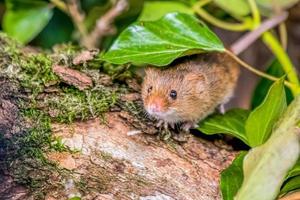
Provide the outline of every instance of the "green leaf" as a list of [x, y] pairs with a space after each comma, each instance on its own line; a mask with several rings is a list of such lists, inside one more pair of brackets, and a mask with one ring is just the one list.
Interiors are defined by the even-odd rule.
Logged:
[[28, 0], [24, 1], [20, 0], [7, 0], [6, 5], [7, 9], [4, 15], [3, 22], [3, 28], [6, 33], [20, 42], [25, 44], [32, 40], [47, 24], [51, 18], [53, 14], [53, 10], [50, 8], [49, 4], [43, 1], [35, 0]]
[[[267, 94], [269, 89], [271, 86], [273, 82], [274, 81], [267, 80], [269, 79], [262, 78], [259, 82], [255, 89], [252, 97], [251, 106], [253, 109], [260, 105], [264, 99]], [[266, 71], [266, 73], [277, 77], [281, 77], [285, 75], [285, 73], [282, 68], [281, 64], [279, 63], [277, 59], [274, 59], [269, 66]], [[289, 88], [285, 87], [285, 89], [287, 101], [288, 105], [293, 99], [293, 96]]]
[[76, 196], [69, 199], [70, 200], [81, 200], [81, 197], [78, 197]]
[[247, 0], [214, 0], [213, 2], [221, 8], [227, 12], [234, 16], [244, 16], [249, 14], [250, 12], [251, 11]]
[[297, 163], [295, 165], [289, 172], [286, 178], [287, 179], [291, 178], [292, 177], [299, 176], [300, 174], [300, 159], [298, 159]]
[[242, 185], [243, 179], [243, 162], [245, 155], [246, 157], [247, 152], [241, 152], [234, 160], [230, 166], [223, 171], [222, 170], [221, 177], [221, 181], [220, 186], [222, 194], [223, 200], [233, 200], [233, 199], [241, 185]]
[[111, 63], [120, 64], [131, 62], [138, 64], [150, 64], [158, 66], [163, 66], [168, 64], [177, 58], [187, 55], [204, 52], [217, 51], [221, 52], [225, 50], [223, 45], [219, 38], [205, 25], [193, 16], [181, 13], [169, 13], [159, 20], [151, 22], [138, 22], [130, 26], [124, 31], [120, 35], [106, 54], [103, 55], [102, 59]]
[[258, 5], [261, 9], [263, 11], [267, 10], [271, 11], [274, 10], [274, 6], [275, 8], [277, 7], [283, 9], [289, 8], [290, 7], [297, 3], [300, 0], [256, 0], [256, 1]]
[[200, 122], [198, 129], [199, 130], [204, 133], [208, 135], [223, 133], [226, 134], [233, 136], [241, 140], [246, 144], [248, 144], [248, 143], [245, 132], [245, 123], [249, 114], [249, 111], [241, 109], [233, 109], [223, 114], [215, 114], [208, 117], [204, 120]]
[[283, 81], [285, 80], [283, 78], [274, 83], [271, 87], [267, 95], [261, 105], [251, 112], [246, 122], [245, 128], [246, 130], [246, 135], [250, 146], [252, 147], [260, 145], [264, 143], [268, 139], [270, 135], [275, 122], [276, 122], [286, 108], [286, 99]]
[[288, 107], [284, 114], [277, 123], [271, 136], [263, 145], [251, 149], [244, 159], [243, 167], [244, 177], [243, 183], [234, 200], [274, 200], [278, 194], [281, 186], [288, 172], [296, 163], [300, 153], [299, 138], [300, 135], [297, 126], [300, 120], [300, 96], [297, 96], [293, 102]]
[[152, 21], [157, 20], [164, 16], [165, 14], [173, 12], [179, 12], [193, 15], [193, 10], [185, 4], [180, 2], [172, 1], [146, 1], [142, 12], [140, 15], [138, 20], [141, 21]]
[[295, 176], [297, 177], [294, 177], [285, 182], [285, 183], [281, 189], [280, 193], [281, 195], [284, 194], [291, 192], [295, 190], [300, 189], [300, 176]]

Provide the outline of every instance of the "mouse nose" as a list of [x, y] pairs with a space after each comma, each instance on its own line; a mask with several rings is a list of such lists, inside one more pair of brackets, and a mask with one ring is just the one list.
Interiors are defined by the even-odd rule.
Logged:
[[159, 104], [155, 103], [154, 103], [149, 106], [149, 110], [152, 112], [160, 112], [161, 110], [161, 106]]
[[150, 112], [148, 113], [152, 114], [150, 113], [155, 113], [162, 112], [163, 108], [163, 101], [161, 99], [157, 99], [152, 101], [149, 103], [149, 104], [148, 108]]

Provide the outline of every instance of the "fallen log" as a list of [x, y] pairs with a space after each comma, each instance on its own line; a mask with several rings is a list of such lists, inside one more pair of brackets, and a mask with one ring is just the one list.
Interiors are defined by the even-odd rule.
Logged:
[[[221, 171], [231, 163], [237, 152], [224, 142], [220, 140], [208, 140], [188, 133], [185, 141], [178, 140], [179, 136], [185, 134], [172, 132], [172, 137], [164, 135], [154, 124], [152, 120], [147, 119], [143, 113], [139, 92], [139, 82], [134, 76], [128, 77], [128, 73], [122, 69], [118, 71], [116, 75], [110, 76], [98, 70], [68, 68], [63, 60], [59, 60], [59, 55], [48, 55], [23, 52], [5, 37], [1, 34], [0, 41], [0, 128], [1, 132], [0, 143], [0, 199], [69, 199], [73, 197], [90, 200], [95, 199], [103, 200], [108, 199], [125, 199], [208, 200], [221, 199], [219, 184]], [[121, 83], [112, 81], [116, 77], [122, 77]], [[65, 68], [54, 68], [59, 63], [63, 63]], [[9, 44], [10, 48], [3, 48]]]

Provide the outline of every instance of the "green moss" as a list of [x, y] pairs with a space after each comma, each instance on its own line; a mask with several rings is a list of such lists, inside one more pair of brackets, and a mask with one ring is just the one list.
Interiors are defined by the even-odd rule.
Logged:
[[6, 33], [0, 32], [0, 47], [1, 51], [0, 51], [2, 54], [4, 53], [14, 57], [14, 58], [18, 58], [15, 56], [18, 54], [20, 54], [20, 49], [21, 45], [15, 40], [11, 38], [8, 37]]
[[[117, 86], [105, 87], [101, 85], [97, 85], [92, 89], [81, 91], [71, 86], [61, 83], [57, 76], [52, 71], [52, 66], [54, 61], [60, 54], [72, 57], [77, 53], [79, 49], [71, 45], [65, 45], [55, 51], [55, 55], [43, 53], [35, 54], [27, 54], [23, 53], [18, 43], [8, 38], [4, 34], [0, 33], [0, 76], [8, 77], [20, 83], [23, 88], [26, 92], [20, 95], [28, 94], [30, 98], [24, 98], [28, 100], [19, 103], [20, 109], [20, 118], [24, 121], [24, 125], [18, 134], [14, 135], [10, 138], [6, 138], [0, 133], [0, 150], [7, 150], [6, 154], [0, 158], [0, 169], [5, 169], [13, 176], [14, 180], [29, 187], [37, 199], [43, 199], [46, 192], [63, 187], [63, 179], [71, 175], [71, 172], [59, 168], [53, 163], [46, 158], [45, 153], [51, 151], [70, 151], [63, 143], [61, 139], [52, 136], [51, 127], [52, 121], [66, 122], [68, 123], [77, 120], [84, 120], [96, 117], [102, 117], [104, 113], [119, 102], [119, 93], [125, 92]], [[107, 175], [104, 168], [100, 173], [97, 166], [94, 170], [94, 175], [83, 177], [79, 184], [83, 191], [90, 187], [99, 190], [105, 190], [108, 186], [112, 178]], [[127, 70], [127, 66], [121, 66], [113, 70], [107, 67], [107, 72], [113, 76], [121, 79], [132, 75]], [[47, 93], [43, 93], [45, 88], [51, 85], [55, 87], [59, 92]], [[100, 156], [104, 160], [112, 159], [110, 155], [105, 154]], [[38, 98], [40, 94], [44, 94], [43, 98]], [[129, 106], [131, 110], [135, 110], [136, 108]], [[94, 179], [99, 175], [100, 179]]]
[[21, 85], [25, 88], [30, 89], [33, 94], [36, 95], [44, 90], [45, 86], [48, 86], [53, 85], [59, 81], [58, 77], [53, 73], [52, 68], [53, 63], [49, 55], [40, 53], [41, 54], [33, 54], [28, 56], [20, 61], [21, 72], [19, 73], [18, 78], [20, 81]]
[[66, 44], [61, 44], [54, 46], [53, 50], [55, 54], [61, 54], [65, 56], [73, 56], [82, 50], [82, 48], [81, 48], [77, 45], [75, 45], [71, 43], [64, 43]]
[[[4, 156], [0, 158], [0, 168], [9, 171], [15, 182], [27, 186], [31, 191], [35, 199], [44, 199], [45, 192], [50, 190], [50, 189], [62, 187], [61, 183], [64, 177], [68, 176], [68, 172], [66, 170], [58, 168], [56, 164], [48, 160], [45, 155], [45, 152], [58, 150], [56, 145], [52, 145], [58, 139], [51, 137], [51, 119], [43, 112], [39, 110], [31, 108], [21, 108], [20, 114], [22, 117], [24, 126], [20, 132], [9, 138], [2, 137], [0, 140], [0, 149], [8, 151]], [[28, 105], [23, 102], [22, 106]], [[49, 183], [50, 180], [55, 182]], [[62, 146], [58, 149], [61, 150]]]
[[81, 91], [75, 88], [64, 88], [62, 93], [60, 95], [47, 97], [44, 102], [46, 106], [54, 119], [60, 122], [72, 122], [76, 119], [84, 120], [95, 117], [101, 117], [103, 113], [108, 111], [110, 107], [112, 107], [116, 102], [118, 98], [117, 93], [114, 92], [104, 87], [99, 86], [91, 90]]

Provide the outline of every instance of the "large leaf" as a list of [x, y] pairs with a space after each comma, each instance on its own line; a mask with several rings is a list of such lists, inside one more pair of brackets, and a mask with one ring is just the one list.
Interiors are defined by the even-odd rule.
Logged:
[[20, 42], [25, 44], [33, 39], [47, 24], [52, 17], [53, 11], [49, 4], [43, 1], [35, 0], [25, 0], [27, 1], [19, 0], [7, 0], [6, 3], [7, 10], [6, 11], [3, 20], [3, 28], [6, 33]]
[[277, 124], [270, 138], [262, 145], [251, 149], [244, 159], [243, 167], [244, 177], [243, 183], [234, 200], [274, 200], [278, 194], [281, 186], [288, 172], [295, 164], [299, 156], [300, 151], [299, 140], [299, 129], [297, 126], [300, 120], [300, 96], [297, 96], [280, 119]]
[[243, 180], [243, 162], [245, 155], [246, 157], [247, 152], [241, 152], [234, 160], [230, 166], [223, 171], [222, 170], [221, 177], [221, 182], [220, 186], [222, 194], [223, 200], [233, 200], [234, 197], [242, 184]]
[[199, 130], [204, 133], [208, 135], [217, 134], [222, 133], [230, 135], [240, 139], [241, 140], [246, 144], [248, 144], [248, 143], [245, 132], [245, 123], [247, 118], [249, 114], [249, 111], [241, 109], [233, 109], [223, 114], [225, 115], [219, 114], [215, 114], [207, 118], [201, 122], [200, 123], [198, 129]]
[[178, 12], [190, 14], [192, 15], [193, 14], [193, 10], [185, 4], [180, 2], [172, 1], [146, 1], [142, 12], [138, 20], [141, 21], [152, 21], [157, 20], [164, 16], [165, 14], [173, 12]]
[[169, 13], [159, 20], [151, 22], [138, 22], [130, 26], [124, 31], [120, 35], [106, 54], [103, 55], [102, 59], [115, 64], [122, 64], [130, 62], [140, 64], [145, 63], [160, 66], [167, 65], [177, 58], [185, 55], [211, 51], [224, 51], [224, 46], [217, 36], [205, 25], [193, 16], [181, 13]]
[[[271, 87], [272, 83], [274, 82], [267, 79], [263, 78], [259, 81], [259, 82], [255, 89], [252, 97], [251, 106], [253, 109], [260, 105], [266, 96], [270, 87]], [[281, 77], [285, 75], [285, 73], [282, 68], [281, 64], [279, 63], [277, 59], [274, 59], [270, 64], [266, 71], [266, 73], [277, 77]], [[293, 96], [289, 88], [285, 87], [285, 90], [288, 104], [293, 100]]]
[[250, 12], [251, 11], [247, 0], [213, 0], [215, 4], [216, 4], [227, 12], [235, 16], [244, 16], [249, 14]]
[[285, 194], [289, 192], [293, 192], [292, 191], [300, 189], [300, 176], [295, 176], [297, 177], [294, 177], [290, 179], [287, 181], [286, 182], [283, 186], [280, 192], [280, 194]]
[[261, 105], [251, 112], [246, 122], [246, 126], [245, 126], [247, 138], [249, 143], [251, 147], [257, 146], [263, 144], [269, 137], [271, 133], [273, 125], [278, 119], [286, 108], [286, 99], [283, 81], [285, 80], [283, 78], [274, 83], [271, 87], [267, 95]]

